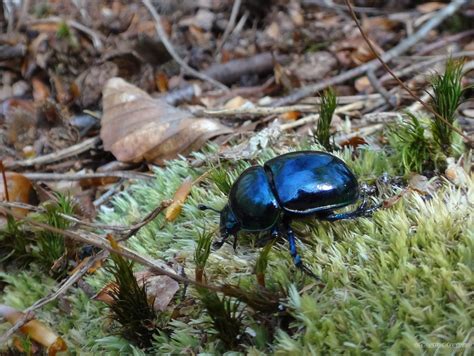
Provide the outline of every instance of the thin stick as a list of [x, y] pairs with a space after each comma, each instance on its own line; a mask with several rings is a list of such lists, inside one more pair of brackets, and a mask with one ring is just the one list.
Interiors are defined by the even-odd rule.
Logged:
[[220, 52], [229, 36], [233, 29], [235, 25], [237, 16], [241, 5], [241, 0], [234, 0], [233, 6], [231, 12], [230, 18], [223, 35], [220, 43], [215, 52], [215, 54], [221, 53]]
[[103, 194], [100, 197], [93, 201], [93, 207], [97, 207], [103, 204], [111, 198], [115, 193], [119, 192], [124, 182], [122, 178], [120, 181], [115, 184]]
[[103, 42], [107, 39], [103, 35], [74, 20], [68, 19], [67, 20], [60, 17], [48, 17], [48, 18], [30, 21], [29, 24], [46, 23], [51, 23], [49, 22], [57, 23], [61, 23], [65, 22], [69, 26], [87, 35], [91, 38], [92, 43], [96, 50], [102, 51], [104, 47]]
[[[425, 68], [442, 61], [446, 60], [446, 55], [441, 55], [439, 56], [434, 56], [434, 58], [424, 57], [422, 58], [429, 58], [429, 59], [419, 62], [413, 64], [407, 67], [405, 67], [399, 70], [395, 70], [394, 72], [398, 77], [402, 77]], [[449, 57], [453, 59], [463, 57], [474, 57], [474, 51], [459, 51], [461, 52], [450, 53]], [[391, 76], [389, 73], [385, 73], [379, 80], [382, 84], [391, 78]], [[409, 59], [410, 60], [416, 59], [412, 55]]]
[[165, 200], [161, 202], [161, 204], [143, 218], [141, 222], [138, 223], [133, 225], [128, 228], [129, 232], [124, 236], [118, 239], [117, 240], [117, 241], [121, 241], [125, 240], [134, 235], [145, 225], [152, 221], [154, 219], [164, 210], [171, 205], [172, 201], [173, 200]]
[[[148, 214], [140, 221], [130, 226], [122, 226], [93, 223], [81, 220], [76, 216], [60, 213], [58, 214], [63, 218], [76, 224], [96, 229], [109, 230], [120, 232], [128, 232], [125, 236], [117, 241], [121, 241], [137, 233], [139, 229], [151, 221], [172, 203], [172, 200], [165, 200], [152, 211]], [[0, 206], [8, 209], [13, 208], [19, 208], [42, 213], [46, 211], [44, 208], [24, 203], [16, 202], [10, 202], [0, 201]]]
[[[472, 140], [460, 130], [447, 121], [447, 119], [443, 117], [435, 111], [432, 107], [428, 105], [413, 92], [410, 88], [405, 85], [405, 83], [398, 78], [387, 64], [384, 59], [382, 59], [365, 32], [362, 28], [360, 24], [349, 0], [345, 0], [346, 3], [349, 9], [349, 11], [361, 34], [373, 53], [384, 68], [397, 82], [402, 88], [406, 91], [428, 111], [437, 117], [453, 130], [463, 137], [467, 142], [472, 143]], [[446, 8], [457, 2], [462, 4], [466, 0], [454, 0], [450, 5], [446, 6]], [[433, 19], [438, 16], [434, 15]]]
[[8, 186], [6, 177], [5, 168], [2, 160], [0, 160], [0, 168], [3, 180], [4, 192], [5, 196], [5, 200], [8, 202], [10, 201], [9, 196]]
[[[430, 31], [440, 25], [444, 20], [452, 15], [463, 5], [468, 1], [466, 0], [453, 0], [451, 3], [438, 12], [416, 32], [411, 36], [402, 41], [396, 46], [384, 53], [381, 57], [383, 61], [388, 62], [404, 53], [414, 45], [427, 36]], [[271, 106], [280, 106], [294, 103], [306, 97], [314, 94], [330, 86], [336, 85], [364, 74], [369, 69], [375, 70], [381, 67], [381, 63], [376, 59], [371, 61], [322, 82], [307, 86], [295, 91], [289, 95], [273, 102]]]
[[[336, 11], [340, 10], [347, 11], [347, 8], [343, 5], [337, 4], [332, 1], [322, 0], [303, 0], [303, 5], [316, 5], [320, 7], [323, 7], [329, 10], [336, 10]], [[355, 7], [354, 10], [359, 13], [378, 15], [390, 14], [390, 10], [383, 10], [373, 7]]]
[[30, 4], [30, 0], [22, 0], [21, 8], [16, 26], [16, 30], [18, 31], [23, 24], [25, 17], [27, 17]]
[[70, 157], [75, 156], [84, 152], [96, 146], [100, 141], [100, 137], [96, 136], [83, 141], [75, 145], [69, 147], [65, 149], [31, 159], [19, 161], [15, 161], [4, 165], [8, 168], [26, 167], [51, 163]]
[[[319, 118], [319, 114], [312, 114], [314, 115], [309, 115], [293, 122], [292, 122], [285, 124], [280, 125], [280, 129], [283, 131], [299, 127], [312, 122], [316, 122]], [[341, 113], [353, 110], [357, 110], [362, 108], [363, 106], [363, 102], [355, 102], [338, 108], [333, 112], [336, 113]]]
[[373, 70], [368, 70], [367, 72], [367, 76], [368, 78], [370, 83], [375, 90], [380, 93], [385, 100], [387, 104], [391, 106], [391, 107], [395, 107], [397, 106], [397, 102], [396, 98], [391, 96], [389, 92], [382, 86], [381, 82], [376, 76]]
[[26, 177], [31, 180], [36, 181], [61, 181], [66, 180], [71, 181], [75, 181], [87, 179], [103, 178], [107, 178], [111, 177], [129, 179], [153, 179], [153, 175], [145, 173], [129, 171], [113, 171], [111, 172], [80, 173], [75, 174], [65, 173], [21, 173]]
[[204, 74], [197, 71], [192, 68], [178, 55], [173, 46], [169, 40], [167, 35], [162, 26], [160, 16], [155, 9], [149, 0], [142, 0], [143, 5], [146, 7], [152, 16], [155, 22], [155, 27], [158, 35], [163, 44], [169, 53], [178, 64], [189, 74], [197, 78], [210, 83], [219, 88], [228, 92], [229, 88], [223, 84]]
[[295, 105], [293, 106], [269, 107], [262, 107], [240, 108], [234, 109], [212, 110], [200, 110], [193, 113], [194, 115], [199, 116], [218, 117], [222, 118], [235, 117], [263, 116], [280, 114], [294, 111], [305, 112], [314, 112], [319, 111], [317, 107], [313, 105]]

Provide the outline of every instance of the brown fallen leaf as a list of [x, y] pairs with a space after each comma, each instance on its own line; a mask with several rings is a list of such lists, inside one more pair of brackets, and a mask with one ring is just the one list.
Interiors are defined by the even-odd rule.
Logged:
[[[164, 311], [172, 300], [175, 294], [179, 289], [179, 283], [167, 276], [162, 275], [158, 275], [150, 271], [147, 270], [134, 273], [134, 274], [140, 286], [146, 285], [146, 290], [148, 301], [153, 302], [153, 306], [156, 311]], [[92, 299], [103, 302], [110, 305], [114, 302], [111, 292], [116, 288], [116, 282], [111, 282], [101, 289]]]
[[427, 177], [419, 174], [413, 174], [410, 178], [408, 184], [408, 188], [420, 194], [425, 195], [430, 194], [433, 190], [433, 188], [430, 183]]
[[160, 71], [159, 72], [155, 74], [155, 84], [158, 89], [161, 93], [166, 92], [169, 90], [168, 79], [167, 75], [164, 72]]
[[[5, 190], [5, 186], [2, 175], [0, 175], [0, 201], [4, 201], [8, 199], [11, 202], [16, 202], [29, 204], [36, 205], [37, 201], [37, 196], [32, 184], [30, 180], [24, 176], [18, 173], [10, 172], [5, 172], [6, 177], [8, 194], [6, 194]], [[12, 208], [13, 214], [21, 216], [26, 216], [29, 210], [18, 208]]]
[[368, 144], [366, 140], [362, 137], [358, 136], [355, 136], [351, 138], [340, 143], [340, 146], [343, 147], [351, 147], [354, 149], [358, 148], [358, 146]]
[[165, 215], [165, 219], [170, 222], [175, 220], [180, 214], [184, 203], [191, 190], [193, 182], [192, 178], [188, 176], [182, 183], [174, 195], [172, 204], [166, 209]]
[[372, 88], [369, 80], [367, 76], [365, 76], [358, 78], [355, 82], [355, 86], [356, 90], [360, 93], [364, 92], [365, 93], [371, 92], [371, 88]]
[[154, 99], [144, 91], [120, 78], [112, 78], [106, 84], [103, 90], [103, 115], [100, 135], [103, 141], [105, 150], [111, 151], [118, 160], [128, 162], [139, 162], [145, 160], [159, 164], [163, 164], [165, 160], [176, 158], [178, 154], [186, 154], [201, 147], [208, 139], [221, 134], [232, 133], [231, 129], [224, 126], [215, 120], [203, 118], [195, 118], [188, 112], [169, 105], [164, 100]]
[[[67, 346], [63, 339], [59, 336], [51, 329], [41, 322], [37, 320], [33, 319], [20, 328], [21, 332], [36, 342], [47, 348], [48, 355], [53, 356], [58, 352], [67, 350]], [[25, 314], [9, 306], [0, 304], [0, 315], [13, 325], [25, 315]]]
[[298, 119], [302, 116], [301, 112], [297, 111], [291, 111], [284, 113], [280, 115], [281, 118], [286, 121], [294, 121]]
[[447, 160], [447, 167], [445, 171], [445, 176], [454, 184], [459, 187], [467, 187], [469, 180], [469, 176], [464, 169], [460, 163], [460, 160], [456, 162], [454, 158], [450, 157]]
[[306, 53], [297, 59], [289, 65], [290, 70], [293, 72], [300, 81], [314, 81], [321, 80], [328, 74], [337, 67], [338, 61], [334, 55], [327, 51], [317, 51], [319, 52]]
[[108, 61], [101, 64], [90, 67], [79, 75], [75, 80], [73, 84], [73, 91], [75, 96], [77, 96], [77, 100], [81, 107], [87, 108], [96, 104], [99, 100], [101, 96], [101, 89], [106, 82], [111, 78], [116, 76], [118, 74], [119, 70], [118, 66], [112, 62]]
[[248, 100], [240, 96], [236, 96], [225, 103], [224, 108], [229, 110], [247, 107], [253, 107], [254, 105]]

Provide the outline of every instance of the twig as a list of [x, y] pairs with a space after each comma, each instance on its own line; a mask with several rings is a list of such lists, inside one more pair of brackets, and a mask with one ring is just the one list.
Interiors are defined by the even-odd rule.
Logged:
[[380, 93], [385, 100], [387, 104], [391, 106], [392, 107], [396, 107], [397, 105], [397, 99], [393, 96], [391, 96], [389, 92], [382, 86], [381, 82], [376, 76], [373, 70], [368, 70], [367, 72], [367, 76], [369, 80], [370, 83], [375, 90]]
[[23, 326], [34, 318], [34, 313], [30, 312], [29, 313], [25, 313], [15, 324], [2, 335], [0, 337], [0, 345], [2, 345], [11, 337]]
[[[439, 62], [447, 60], [445, 55], [439, 55], [432, 58], [426, 57], [422, 58], [430, 58], [426, 60], [421, 62], [415, 63], [414, 64], [395, 71], [394, 72], [396, 76], [401, 77], [408, 75], [414, 72], [431, 66]], [[451, 53], [450, 52], [449, 57], [453, 59], [457, 58], [466, 57], [474, 57], [474, 51], [463, 51], [459, 52]], [[386, 73], [379, 80], [382, 84], [392, 78], [390, 74]], [[413, 56], [408, 59], [412, 60], [416, 58]]]
[[96, 146], [100, 141], [100, 137], [97, 136], [92, 138], [85, 140], [75, 145], [69, 147], [65, 149], [31, 159], [19, 161], [15, 161], [10, 163], [6, 163], [5, 166], [9, 168], [27, 167], [37, 165], [47, 164], [61, 160], [70, 157], [78, 155]]
[[110, 172], [81, 173], [72, 174], [68, 173], [21, 173], [26, 177], [31, 180], [38, 181], [61, 181], [63, 180], [74, 181], [86, 179], [103, 178], [107, 178], [112, 177], [128, 179], [153, 179], [154, 175], [139, 172], [127, 171], [114, 171]]
[[313, 105], [295, 105], [293, 106], [271, 107], [262, 107], [240, 108], [234, 109], [212, 110], [199, 110], [192, 113], [197, 116], [217, 117], [221, 118], [236, 117], [263, 116], [280, 114], [294, 111], [305, 112], [315, 112], [319, 109]]
[[469, 37], [474, 35], [474, 30], [472, 29], [470, 30], [465, 31], [449, 36], [447, 36], [433, 43], [427, 45], [422, 48], [417, 54], [419, 55], [423, 55], [428, 53], [439, 48], [445, 47], [450, 43], [458, 41], [464, 38], [465, 37]]
[[22, 0], [22, 2], [21, 7], [16, 26], [16, 30], [18, 31], [23, 24], [25, 18], [28, 14], [29, 4], [30, 6], [30, 0]]
[[[197, 110], [192, 113], [197, 116], [217, 117], [221, 118], [238, 117], [244, 118], [261, 116], [276, 115], [295, 111], [305, 113], [313, 113], [319, 111], [319, 109], [316, 105], [320, 105], [320, 98], [312, 98], [315, 104], [307, 105], [298, 105], [275, 107], [261, 107], [241, 108], [233, 109], [211, 110]], [[372, 99], [378, 99], [382, 96], [379, 94], [365, 95], [342, 97], [338, 97], [336, 102], [344, 104], [358, 102], [357, 107], [360, 108], [359, 102], [363, 103], [365, 101]], [[341, 107], [345, 111], [347, 107]], [[352, 109], [352, 106], [347, 106], [351, 109]]]
[[146, 7], [152, 16], [155, 22], [155, 27], [158, 35], [163, 44], [169, 53], [178, 64], [189, 74], [199, 79], [206, 81], [223, 90], [228, 91], [228, 87], [212, 78], [197, 71], [192, 68], [178, 55], [173, 46], [169, 40], [167, 35], [162, 26], [160, 16], [155, 9], [149, 0], [142, 0], [143, 5]]
[[[369, 69], [375, 70], [380, 68], [381, 64], [376, 58], [351, 70], [341, 73], [341, 74], [319, 83], [307, 86], [295, 91], [289, 95], [273, 102], [271, 106], [279, 106], [291, 104], [316, 93], [330, 86], [336, 85], [364, 74]], [[441, 10], [432, 18], [427, 22], [416, 32], [412, 36], [408, 37], [390, 50], [381, 55], [382, 61], [389, 62], [394, 58], [399, 56], [421, 40], [433, 29], [440, 25], [444, 20], [453, 14], [463, 5], [468, 1], [466, 0], [454, 0]]]
[[[329, 10], [340, 10], [347, 11], [347, 8], [343, 5], [335, 3], [331, 0], [330, 1], [324, 0], [303, 0], [303, 5], [316, 5], [320, 7], [323, 7]], [[388, 10], [382, 10], [377, 8], [371, 7], [355, 7], [354, 10], [359, 13], [371, 14], [376, 15], [381, 15], [388, 14], [391, 12]]]
[[121, 241], [125, 240], [134, 235], [145, 225], [152, 221], [154, 219], [164, 210], [169, 206], [171, 205], [172, 201], [173, 200], [163, 200], [160, 205], [144, 217], [141, 222], [138, 223], [133, 225], [128, 228], [129, 232], [124, 236], [118, 239], [117, 241]]
[[82, 32], [90, 37], [93, 45], [97, 51], [101, 52], [104, 47], [103, 42], [106, 38], [101, 34], [74, 20], [59, 18], [61, 17], [50, 17], [44, 19], [34, 20], [29, 22], [30, 24], [45, 23], [51, 23], [49, 22], [57, 23], [61, 23], [65, 22], [68, 26], [73, 28], [81, 32]]
[[[444, 117], [437, 113], [433, 108], [428, 105], [421, 99], [396, 76], [386, 62], [379, 54], [375, 48], [365, 32], [362, 28], [360, 24], [349, 0], [345, 0], [346, 3], [350, 11], [350, 13], [360, 32], [366, 42], [377, 59], [388, 73], [390, 73], [400, 86], [404, 89], [417, 101], [428, 111], [437, 117], [441, 120], [454, 131], [460, 135], [468, 142], [472, 144], [472, 140], [460, 130], [447, 121]], [[454, 7], [453, 3], [454, 4], [459, 4], [460, 7], [467, 0], [454, 0], [453, 2], [435, 15], [433, 17], [429, 22], [438, 18], [441, 12], [449, 7]]]
[[221, 53], [220, 52], [224, 45], [228, 37], [232, 31], [235, 25], [236, 20], [241, 4], [241, 0], [234, 0], [229, 21], [223, 34], [222, 39], [220, 43], [215, 52], [215, 54]]
[[116, 193], [120, 190], [123, 184], [123, 179], [120, 180], [120, 181], [115, 184], [103, 194], [100, 197], [93, 201], [93, 207], [97, 207], [103, 204], [107, 201]]
[[340, 144], [354, 137], [360, 136], [361, 137], [366, 137], [384, 128], [385, 124], [373, 124], [375, 125], [366, 126], [361, 128], [357, 131], [355, 131], [347, 135], [341, 136], [336, 139], [336, 144]]
[[[96, 229], [110, 230], [120, 232], [128, 231], [124, 238], [118, 240], [120, 241], [129, 237], [137, 233], [139, 229], [151, 221], [157, 216], [165, 209], [171, 204], [172, 200], [165, 200], [156, 208], [151, 212], [144, 217], [141, 221], [133, 225], [129, 226], [108, 225], [106, 224], [92, 223], [85, 221], [81, 220], [75, 216], [62, 213], [59, 213], [60, 216], [67, 220], [79, 225], [85, 226]], [[29, 204], [18, 202], [12, 202], [0, 201], [0, 206], [8, 209], [13, 208], [17, 208], [24, 209], [41, 213], [46, 211], [43, 207], [39, 206], [34, 206]]]
[[[319, 114], [312, 114], [314, 115], [309, 115], [293, 122], [292, 122], [285, 124], [280, 125], [280, 129], [283, 131], [299, 127], [312, 122], [316, 122], [319, 118]], [[340, 107], [335, 109], [334, 113], [341, 113], [353, 110], [357, 110], [363, 107], [363, 102], [357, 102], [343, 106]]]
[[10, 200], [9, 195], [8, 184], [5, 171], [5, 168], [2, 160], [0, 160], [0, 168], [3, 181], [3, 185], [5, 198], [8, 203]]
[[[373, 101], [381, 99], [381, 95], [377, 93], [373, 93], [375, 94], [367, 94], [347, 96], [340, 96], [336, 97], [337, 103], [341, 105], [344, 104], [349, 104], [355, 102], [361, 101], [365, 102], [369, 101]], [[309, 98], [302, 99], [301, 104], [321, 104], [321, 98], [319, 97], [309, 97]]]

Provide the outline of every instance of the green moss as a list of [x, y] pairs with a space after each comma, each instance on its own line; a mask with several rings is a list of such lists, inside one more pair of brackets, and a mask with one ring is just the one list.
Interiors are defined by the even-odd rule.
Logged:
[[[407, 194], [394, 206], [376, 212], [373, 217], [332, 223], [320, 222], [310, 218], [293, 223], [298, 239], [298, 248], [307, 266], [322, 279], [326, 286], [321, 289], [294, 267], [285, 242], [277, 240], [266, 257], [265, 283], [267, 292], [281, 296], [287, 313], [263, 312], [247, 306], [242, 318], [238, 344], [232, 350], [257, 355], [261, 352], [281, 354], [419, 354], [425, 343], [427, 352], [444, 354], [457, 350], [432, 346], [436, 343], [465, 343], [469, 339], [474, 313], [471, 301], [474, 234], [473, 218], [474, 184], [470, 179], [468, 185], [458, 188], [445, 181], [429, 199], [416, 193]], [[175, 265], [179, 262], [187, 276], [195, 276], [195, 252], [200, 235], [216, 231], [212, 238], [217, 239], [218, 213], [198, 210], [197, 204], [205, 204], [220, 210], [226, 203], [226, 185], [212, 181], [216, 176], [211, 175], [194, 186], [179, 218], [170, 224], [161, 215], [128, 241], [128, 246], [137, 252]], [[106, 307], [101, 303], [92, 301], [79, 289], [71, 289], [66, 298], [70, 306], [67, 312], [54, 303], [38, 313], [65, 337], [73, 352], [141, 353], [124, 339], [112, 337], [113, 329]], [[200, 353], [219, 354], [222, 345], [209, 313], [199, 299], [196, 289], [189, 286], [180, 292], [173, 304], [176, 317], [154, 337], [150, 352], [156, 354]], [[195, 178], [215, 167], [209, 163], [194, 169], [184, 160], [174, 160], [166, 168], [155, 170], [156, 179], [151, 182], [138, 182], [114, 199], [110, 206], [101, 208], [100, 218], [104, 223], [131, 224], [139, 220], [163, 200], [171, 198], [183, 179], [189, 176]], [[255, 267], [261, 250], [257, 243], [264, 235], [239, 234], [237, 251], [227, 244], [217, 251], [211, 251], [205, 266], [206, 280], [215, 284], [233, 283], [256, 295], [259, 289], [255, 278]], [[361, 182], [373, 183], [382, 173], [395, 174], [397, 170], [387, 153], [367, 148], [356, 153], [345, 151], [338, 153], [357, 174]], [[48, 293], [54, 284], [52, 280], [26, 271], [29, 283], [15, 283], [12, 272], [7, 279], [8, 285], [0, 301], [21, 308]], [[233, 181], [245, 167], [256, 162], [221, 161], [219, 167], [225, 170], [223, 181]], [[113, 278], [102, 269], [85, 281], [97, 291]], [[282, 152], [264, 150], [257, 162], [262, 162]], [[212, 152], [196, 154], [207, 163], [213, 154]], [[23, 294], [32, 296], [21, 305], [17, 304]]]

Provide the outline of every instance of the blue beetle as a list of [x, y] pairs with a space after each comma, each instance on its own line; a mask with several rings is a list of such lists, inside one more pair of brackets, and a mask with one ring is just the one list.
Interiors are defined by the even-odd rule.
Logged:
[[[334, 213], [334, 210], [356, 203], [359, 198], [360, 192], [359, 185], [355, 176], [344, 162], [335, 156], [325, 152], [317, 151], [297, 151], [278, 156], [266, 162], [261, 166], [253, 166], [245, 170], [233, 184], [229, 196], [228, 203], [220, 212], [220, 227], [221, 241], [215, 244], [220, 247], [230, 235], [236, 236], [237, 232], [241, 230], [250, 232], [271, 231], [273, 238], [283, 233], [288, 240], [290, 252], [296, 266], [308, 273], [312, 274], [303, 264], [301, 258], [297, 253], [294, 233], [290, 225], [292, 219], [300, 217], [313, 216], [320, 220], [334, 221], [370, 215], [377, 207], [368, 208], [364, 200], [360, 206], [353, 211], [342, 213]], [[205, 210], [211, 208], [200, 204], [200, 209]]]

